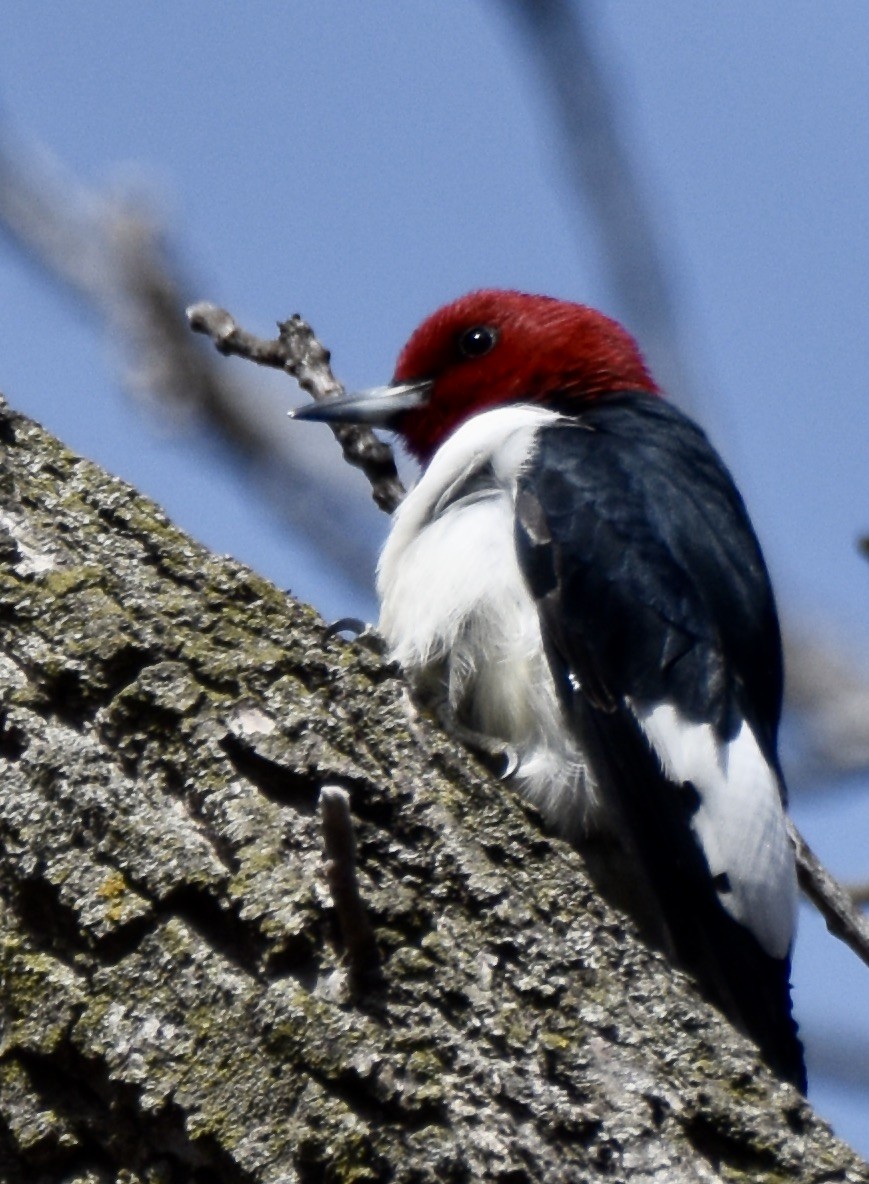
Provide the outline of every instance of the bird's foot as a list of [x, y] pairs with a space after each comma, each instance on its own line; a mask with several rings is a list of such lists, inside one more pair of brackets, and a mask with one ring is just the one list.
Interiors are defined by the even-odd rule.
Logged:
[[506, 780], [513, 776], [519, 767], [519, 755], [514, 747], [500, 739], [468, 727], [458, 721], [451, 707], [443, 702], [433, 706], [438, 723], [449, 736], [471, 750], [499, 779]]

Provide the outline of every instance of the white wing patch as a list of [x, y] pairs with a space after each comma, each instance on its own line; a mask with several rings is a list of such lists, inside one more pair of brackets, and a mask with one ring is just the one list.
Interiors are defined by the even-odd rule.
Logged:
[[633, 703], [629, 705], [661, 761], [666, 776], [678, 783], [691, 782], [699, 795], [699, 805], [691, 821], [713, 876], [722, 878], [718, 893], [722, 906], [753, 933], [765, 950], [773, 957], [785, 958], [792, 944], [796, 915], [797, 891], [794, 855], [787, 833], [778, 779], [763, 756], [753, 732], [745, 720], [732, 741], [720, 743], [711, 725], [691, 723], [670, 702], [650, 708]]

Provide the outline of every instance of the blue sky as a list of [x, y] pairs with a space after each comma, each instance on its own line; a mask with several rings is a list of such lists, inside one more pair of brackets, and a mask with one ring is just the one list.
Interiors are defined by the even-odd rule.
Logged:
[[[302, 0], [235, 7], [196, 0], [130, 5], [98, 0], [79, 5], [7, 0], [0, 52], [0, 114], [19, 138], [41, 144], [89, 186], [141, 183], [162, 201], [198, 294], [227, 305], [250, 327], [268, 333], [275, 319], [299, 310], [331, 348], [338, 376], [354, 387], [388, 380], [399, 348], [417, 322], [441, 303], [474, 286], [507, 286], [583, 300], [620, 316], [591, 220], [569, 197], [559, 145], [518, 33], [495, 0], [412, 5], [395, 0]], [[791, 0], [786, 9], [745, 0], [706, 6], [690, 0], [600, 0], [585, 5], [666, 253], [681, 311], [700, 414], [737, 476], [764, 542], [787, 615], [829, 624], [854, 656], [869, 653], [869, 566], [853, 544], [869, 527], [869, 134], [869, 5], [838, 0], [834, 12], [813, 0]], [[70, 444], [153, 495], [182, 525], [219, 551], [232, 553], [334, 616], [373, 612], [371, 599], [334, 576], [212, 445], [131, 401], [120, 387], [115, 346], [94, 332], [94, 323], [0, 240], [0, 386], [14, 405], [40, 419]], [[797, 1007], [807, 1029], [869, 1042], [869, 973], [804, 910], [795, 970]], [[869, 876], [869, 797], [865, 781], [795, 801], [798, 822], [829, 864], [844, 877]], [[853, 1144], [869, 1155], [869, 1073], [849, 1088], [811, 1069], [813, 1101]], [[296, 400], [289, 384], [273, 385], [276, 432], [320, 429], [284, 424], [281, 403]], [[371, 511], [372, 550], [387, 526]]]

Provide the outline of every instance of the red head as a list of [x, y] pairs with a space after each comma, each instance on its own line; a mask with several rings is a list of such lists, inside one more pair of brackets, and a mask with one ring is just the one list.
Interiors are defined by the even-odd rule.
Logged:
[[551, 399], [590, 398], [627, 390], [659, 393], [634, 340], [617, 322], [588, 307], [547, 297], [500, 290], [482, 290], [468, 294], [435, 312], [417, 328], [399, 356], [394, 377], [395, 384], [431, 380], [431, 393], [425, 404], [404, 412], [395, 424], [411, 451], [425, 463], [448, 435], [471, 415], [496, 406], [518, 402], [545, 402]]

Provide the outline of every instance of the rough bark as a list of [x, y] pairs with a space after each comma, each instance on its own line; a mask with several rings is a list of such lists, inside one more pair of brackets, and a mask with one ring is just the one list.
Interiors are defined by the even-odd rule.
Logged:
[[[171, 526], [158, 508], [4, 407], [0, 421], [0, 686], [2, 690], [0, 836], [2, 1039], [0, 1046], [0, 1180], [7, 1181], [173, 1182], [462, 1181], [869, 1181], [869, 1172], [794, 1092], [759, 1066], [751, 1048], [590, 889], [577, 853], [542, 833], [535, 815], [413, 710], [397, 671], [364, 646], [329, 636], [317, 615], [235, 562], [212, 555]], [[318, 797], [324, 782], [348, 790], [355, 824], [359, 886], [382, 960], [371, 980], [344, 967], [340, 928], [324, 873]]]

